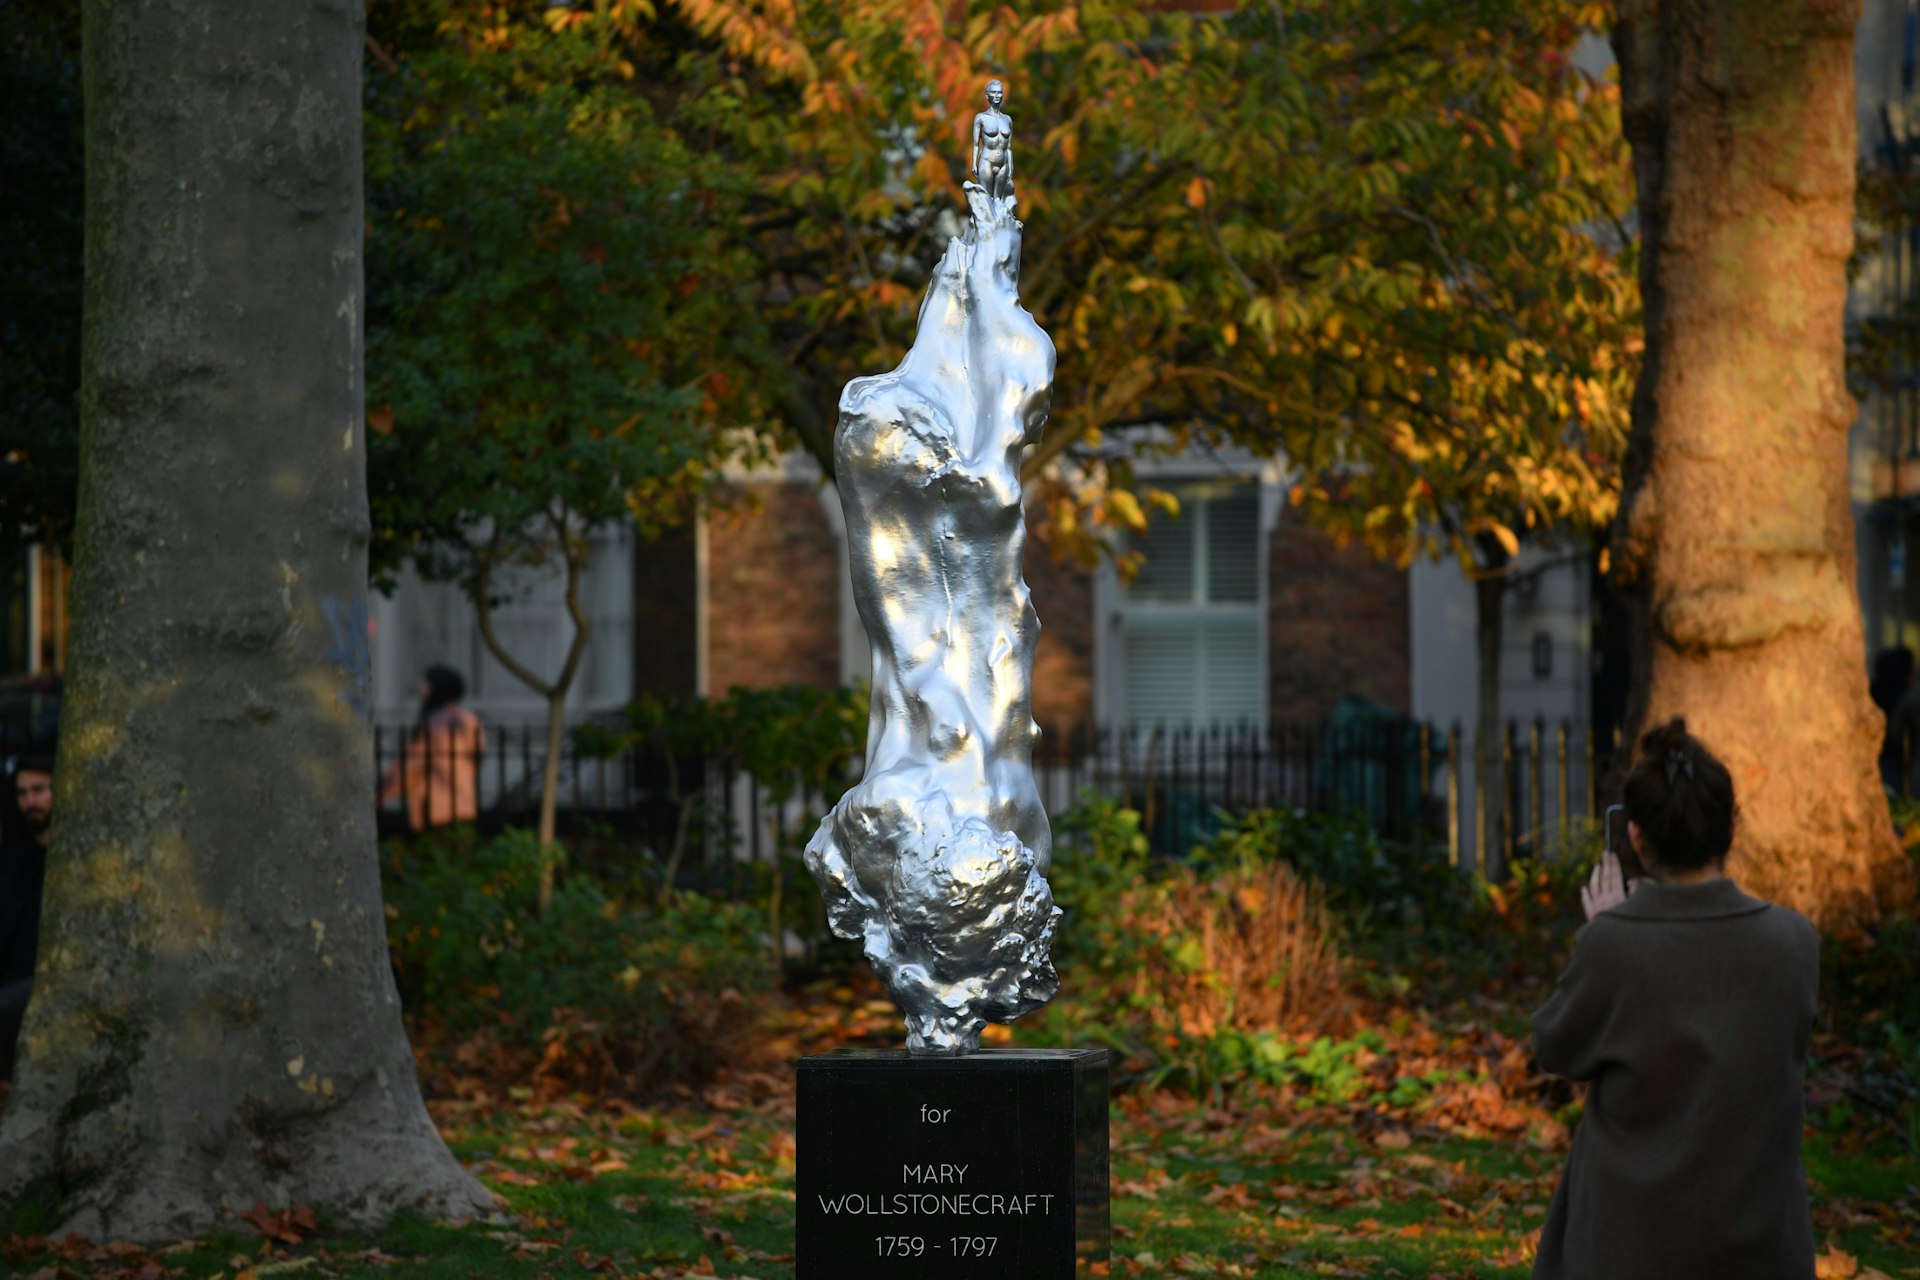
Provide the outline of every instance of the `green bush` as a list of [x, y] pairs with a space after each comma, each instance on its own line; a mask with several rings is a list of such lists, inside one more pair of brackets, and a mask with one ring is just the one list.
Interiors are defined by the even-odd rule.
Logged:
[[1067, 912], [1058, 952], [1066, 995], [1042, 1018], [1037, 1034], [1057, 1042], [1102, 1043], [1115, 1050], [1145, 1084], [1205, 1088], [1236, 1080], [1269, 1078], [1256, 1069], [1271, 1061], [1281, 1027], [1300, 1031], [1328, 1022], [1344, 1008], [1340, 963], [1322, 893], [1285, 863], [1225, 838], [1187, 864], [1153, 858], [1138, 812], [1091, 794], [1055, 825], [1060, 838], [1051, 875], [1056, 898]]
[[391, 850], [385, 869], [388, 934], [396, 975], [411, 1012], [454, 1035], [486, 1032], [551, 1076], [573, 1084], [640, 1089], [709, 1075], [751, 1026], [754, 1002], [775, 986], [758, 912], [686, 893], [666, 894], [648, 905], [627, 905], [610, 898], [589, 875], [561, 876], [544, 919], [535, 910], [542, 864], [560, 856], [557, 848], [542, 849], [528, 830], [513, 830], [485, 841], [466, 828], [456, 828]]
[[[1067, 912], [1057, 947], [1064, 997], [1044, 1015], [1039, 1033], [1051, 1040], [1103, 1043], [1130, 1061], [1140, 1083], [1195, 1088], [1250, 1081], [1304, 1088], [1313, 1097], [1342, 1101], [1358, 1077], [1352, 1061], [1362, 1042], [1299, 1036], [1336, 1028], [1345, 1005], [1331, 981], [1288, 992], [1289, 1028], [1277, 1026], [1273, 989], [1307, 969], [1352, 968], [1334, 960], [1332, 943], [1370, 964], [1358, 977], [1402, 997], [1418, 986], [1424, 998], [1445, 1002], [1506, 968], [1552, 969], [1581, 918], [1577, 893], [1599, 851], [1597, 832], [1582, 826], [1548, 858], [1517, 860], [1499, 885], [1460, 872], [1440, 853], [1380, 839], [1363, 821], [1283, 809], [1217, 816], [1216, 834], [1178, 861], [1154, 856], [1139, 813], [1091, 792], [1056, 821], [1055, 896]], [[1424, 1090], [1430, 1082], [1407, 1080], [1394, 1085], [1401, 1095]]]
[[1822, 973], [1823, 985], [1822, 1001], [1840, 1031], [1862, 1044], [1879, 1043], [1885, 1035], [1876, 1026], [1899, 1027], [1907, 1038], [1920, 1040], [1920, 919], [1907, 912], [1893, 912], [1871, 929], [1829, 934], [1823, 939]]
[[[766, 791], [769, 804], [779, 806], [797, 794], [815, 797], [821, 816], [858, 779], [870, 710], [867, 686], [863, 683], [829, 689], [797, 684], [760, 689], [736, 688], [721, 698], [643, 696], [628, 705], [619, 726], [584, 725], [574, 730], [575, 749], [588, 758], [607, 758], [634, 751], [658, 760], [663, 796], [675, 813], [672, 830], [660, 833], [656, 858], [659, 877], [671, 885], [692, 846], [701, 842], [737, 847], [744, 833], [725, 827], [726, 814], [709, 810], [709, 780], [746, 772]], [[804, 821], [787, 835], [792, 848], [781, 852], [796, 856], [814, 828]]]
[[1107, 909], [1129, 890], [1147, 883], [1163, 873], [1166, 866], [1153, 857], [1140, 813], [1108, 797], [1088, 791], [1074, 807], [1054, 820], [1055, 846], [1049, 878], [1055, 900], [1066, 913], [1056, 934], [1055, 958], [1064, 968], [1085, 964], [1107, 970], [1128, 971], [1139, 968], [1150, 944]]
[[1236, 820], [1195, 856], [1213, 863], [1234, 860], [1284, 860], [1326, 889], [1329, 905], [1353, 943], [1381, 943], [1413, 933], [1459, 935], [1465, 933], [1481, 902], [1470, 878], [1459, 873], [1438, 850], [1417, 850], [1379, 837], [1369, 825], [1351, 818], [1287, 809], [1254, 810]]
[[[1821, 1005], [1826, 1018], [1837, 1031], [1860, 1045], [1880, 1049], [1886, 1066], [1920, 1086], [1920, 918], [1910, 910], [1895, 910], [1870, 927], [1828, 933], [1823, 936]], [[1920, 800], [1896, 795], [1889, 798], [1890, 813], [1901, 844], [1920, 870]], [[1920, 1101], [1916, 1101], [1916, 1124], [1920, 1124]]]

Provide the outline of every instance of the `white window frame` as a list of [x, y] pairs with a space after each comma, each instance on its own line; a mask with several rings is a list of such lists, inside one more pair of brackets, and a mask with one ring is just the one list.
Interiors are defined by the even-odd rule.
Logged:
[[[1272, 638], [1270, 627], [1270, 549], [1291, 480], [1284, 462], [1225, 454], [1206, 458], [1189, 456], [1158, 460], [1143, 459], [1135, 463], [1135, 475], [1140, 485], [1172, 489], [1181, 484], [1226, 479], [1252, 480], [1259, 488], [1254, 602], [1251, 606], [1259, 639], [1259, 705], [1244, 719], [1264, 731], [1268, 723], [1271, 691]], [[1112, 560], [1102, 560], [1093, 582], [1093, 620], [1094, 714], [1097, 725], [1119, 729], [1127, 727], [1120, 629], [1128, 609]], [[1195, 612], [1206, 611], [1210, 606], [1194, 605]], [[1235, 605], [1235, 613], [1248, 607]]]

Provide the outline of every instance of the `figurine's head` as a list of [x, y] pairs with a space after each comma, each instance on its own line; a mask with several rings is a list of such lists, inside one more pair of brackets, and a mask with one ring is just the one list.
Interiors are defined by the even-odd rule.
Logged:
[[997, 109], [1002, 105], [1005, 97], [1004, 85], [999, 79], [989, 80], [986, 86], [985, 93], [988, 102], [991, 107]]

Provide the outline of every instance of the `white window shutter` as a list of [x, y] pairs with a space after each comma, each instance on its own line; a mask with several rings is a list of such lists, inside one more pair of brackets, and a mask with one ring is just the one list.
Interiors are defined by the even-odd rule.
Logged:
[[1202, 697], [1199, 701], [1202, 725], [1233, 725], [1263, 722], [1261, 628], [1254, 616], [1209, 619], [1201, 634]]
[[1178, 488], [1182, 515], [1155, 521], [1149, 536], [1135, 544], [1147, 556], [1140, 575], [1121, 588], [1115, 617], [1122, 722], [1125, 727], [1182, 729], [1264, 722], [1263, 692], [1265, 628], [1260, 606], [1259, 490], [1255, 484], [1212, 481]]
[[1146, 556], [1139, 572], [1123, 591], [1123, 597], [1129, 604], [1153, 604], [1189, 605], [1197, 602], [1196, 559], [1199, 538], [1198, 513], [1184, 508], [1179, 518], [1160, 517], [1153, 520], [1147, 536], [1130, 538], [1129, 542]]
[[1176, 620], [1161, 620], [1136, 614], [1125, 621], [1120, 635], [1127, 722], [1134, 727], [1181, 726], [1191, 723], [1200, 704], [1200, 643], [1193, 628]]
[[1213, 604], [1252, 604], [1258, 600], [1259, 540], [1258, 488], [1250, 484], [1237, 487], [1230, 495], [1208, 501], [1205, 506], [1207, 529], [1207, 602]]

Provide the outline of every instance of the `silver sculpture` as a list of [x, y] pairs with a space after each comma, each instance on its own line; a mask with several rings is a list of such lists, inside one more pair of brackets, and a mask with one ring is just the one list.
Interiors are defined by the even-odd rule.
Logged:
[[972, 173], [990, 198], [1010, 198], [1013, 193], [1012, 181], [1011, 118], [999, 109], [1004, 99], [1004, 87], [1000, 80], [990, 80], [985, 91], [989, 108], [975, 115], [972, 132]]
[[1055, 359], [1054, 344], [1017, 300], [1021, 224], [1013, 215], [1011, 119], [999, 110], [1005, 91], [996, 80], [974, 125], [973, 181], [963, 184], [972, 217], [965, 234], [952, 240], [932, 277], [911, 351], [891, 373], [854, 379], [843, 391], [835, 440], [836, 478], [846, 517], [855, 601], [872, 646], [873, 688], [864, 776], [823, 822], [804, 853], [838, 936], [857, 939], [906, 1017], [910, 1052], [946, 1056], [975, 1051], [985, 1022], [1008, 1022], [1050, 1001], [1059, 983], [1048, 953], [1059, 913], [1047, 882], [1052, 833], [1032, 775], [1031, 681], [1038, 622], [1022, 577], [1025, 530], [1019, 463], [1024, 446], [1038, 442], [1048, 409]]

